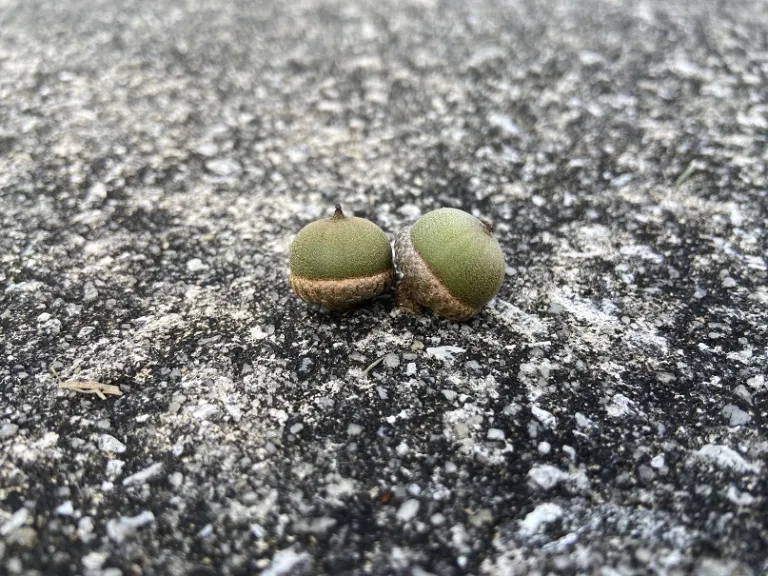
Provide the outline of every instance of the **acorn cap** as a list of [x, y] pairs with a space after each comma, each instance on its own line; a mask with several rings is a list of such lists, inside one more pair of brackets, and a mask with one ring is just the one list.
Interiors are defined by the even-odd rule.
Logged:
[[338, 205], [333, 217], [313, 222], [302, 228], [291, 245], [290, 254], [291, 273], [297, 276], [315, 279], [347, 279], [371, 276], [385, 271], [393, 266], [391, 247], [383, 231], [375, 223], [362, 218], [345, 216]]
[[371, 221], [361, 218], [345, 216], [339, 205], [333, 217], [310, 223], [299, 232], [291, 245], [290, 254], [291, 284], [294, 290], [304, 300], [321, 304], [333, 310], [347, 310], [360, 301], [374, 297], [391, 286], [394, 278], [394, 273], [391, 246], [383, 231]]
[[410, 298], [443, 316], [454, 319], [468, 319], [498, 293], [504, 278], [505, 266], [503, 253], [490, 228], [472, 215], [458, 209], [442, 208], [428, 213], [398, 237], [395, 248], [399, 265], [402, 269], [404, 278], [401, 301]]

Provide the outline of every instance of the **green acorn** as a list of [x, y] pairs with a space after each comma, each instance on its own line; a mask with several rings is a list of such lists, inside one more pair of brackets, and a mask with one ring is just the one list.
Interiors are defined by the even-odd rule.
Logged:
[[395, 245], [396, 260], [404, 279], [397, 287], [397, 299], [400, 307], [415, 312], [420, 311], [420, 305], [429, 308], [441, 316], [455, 320], [466, 320], [472, 317], [492, 298], [498, 293], [504, 279], [505, 265], [503, 253], [489, 226], [464, 211], [451, 208], [443, 208], [428, 213], [398, 235]]
[[347, 311], [361, 302], [377, 296], [391, 287], [394, 281], [394, 271], [391, 247], [383, 231], [375, 223], [362, 218], [345, 216], [339, 204], [332, 217], [310, 223], [299, 231], [290, 248], [290, 281], [292, 289], [302, 300], [322, 305], [334, 311]]

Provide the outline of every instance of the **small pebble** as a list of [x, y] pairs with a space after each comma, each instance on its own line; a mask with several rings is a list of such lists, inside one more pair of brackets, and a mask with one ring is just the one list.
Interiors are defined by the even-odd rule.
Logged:
[[127, 446], [114, 437], [108, 434], [102, 434], [98, 440], [99, 451], [113, 453], [124, 453]]
[[398, 367], [400, 364], [400, 359], [395, 353], [389, 353], [384, 356], [383, 360], [383, 364], [388, 368], [392, 369]]
[[222, 177], [230, 177], [238, 175], [242, 172], [242, 168], [239, 163], [231, 159], [213, 159], [205, 162], [205, 167], [212, 173]]
[[89, 570], [99, 570], [108, 558], [108, 553], [104, 552], [97, 552], [93, 551], [83, 556], [81, 560], [83, 567]]
[[189, 260], [186, 264], [187, 271], [191, 273], [195, 273], [203, 271], [209, 267], [199, 258], [194, 258]]
[[397, 513], [397, 517], [402, 521], [407, 522], [413, 519], [417, 514], [420, 508], [420, 504], [418, 500], [414, 499], [409, 499], [404, 502], [399, 508]]
[[125, 464], [125, 462], [121, 460], [114, 459], [107, 461], [106, 470], [106, 474], [110, 477], [115, 477], [121, 474], [123, 468]]
[[174, 487], [177, 488], [183, 483], [184, 477], [181, 472], [174, 472], [168, 476], [169, 483]]
[[74, 512], [73, 506], [71, 501], [66, 501], [57, 507], [55, 511], [57, 515], [66, 516], [72, 516]]
[[9, 438], [16, 435], [19, 429], [18, 425], [11, 423], [5, 423], [0, 428], [0, 438]]
[[154, 514], [149, 511], [144, 511], [132, 517], [122, 517], [110, 520], [107, 524], [106, 530], [109, 537], [115, 542], [120, 543], [130, 537], [140, 528], [148, 525], [154, 523], [155, 519]]

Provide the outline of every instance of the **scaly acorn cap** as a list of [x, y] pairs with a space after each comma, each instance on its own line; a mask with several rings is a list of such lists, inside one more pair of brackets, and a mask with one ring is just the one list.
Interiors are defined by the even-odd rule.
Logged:
[[310, 223], [299, 231], [291, 246], [290, 252], [291, 286], [298, 296], [307, 302], [318, 303], [332, 310], [347, 311], [360, 302], [374, 297], [389, 288], [394, 280], [394, 272], [391, 247], [383, 231], [375, 223], [362, 218], [345, 216], [340, 205], [336, 205], [336, 211], [332, 217]]
[[472, 215], [458, 209], [442, 208], [428, 213], [398, 236], [395, 246], [397, 261], [403, 275], [403, 281], [398, 290], [398, 299], [403, 307], [412, 307], [413, 302], [428, 307], [440, 315], [454, 320], [465, 320], [471, 318], [492, 298], [498, 293], [504, 279], [505, 265], [503, 253], [490, 228]]

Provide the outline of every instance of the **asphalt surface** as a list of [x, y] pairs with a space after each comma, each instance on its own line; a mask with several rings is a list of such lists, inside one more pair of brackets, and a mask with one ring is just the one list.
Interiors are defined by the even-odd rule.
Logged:
[[[550, 574], [752, 576], [768, 573], [768, 264], [768, 4], [760, 1], [409, 1], [187, 2], [0, 1], [0, 573], [104, 575], [307, 574], [499, 575]], [[397, 311], [390, 293], [347, 316], [309, 307], [289, 292], [287, 255], [291, 239], [304, 224], [332, 213], [335, 203], [380, 225], [391, 238], [430, 209], [451, 205], [492, 221], [505, 255], [508, 275], [499, 294], [477, 318], [462, 324]], [[82, 380], [119, 388], [101, 399]]]

